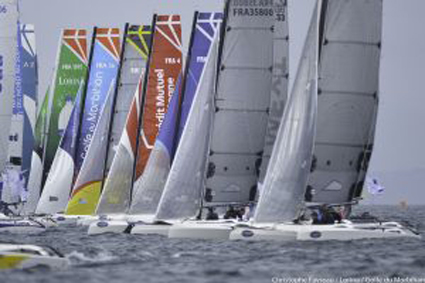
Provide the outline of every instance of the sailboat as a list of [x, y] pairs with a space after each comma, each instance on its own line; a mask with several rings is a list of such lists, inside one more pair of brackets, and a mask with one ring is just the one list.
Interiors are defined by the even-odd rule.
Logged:
[[[89, 234], [95, 234], [109, 232], [121, 232], [125, 231], [133, 233], [144, 233], [147, 229], [152, 232], [152, 229], [161, 229], [156, 225], [151, 225], [153, 220], [153, 215], [157, 207], [164, 189], [166, 181], [172, 165], [175, 159], [175, 152], [178, 147], [178, 145], [197, 91], [201, 77], [204, 71], [209, 52], [222, 19], [222, 13], [200, 13], [196, 12], [194, 16], [192, 33], [189, 45], [188, 54], [184, 73], [181, 76], [172, 98], [151, 154], [142, 177], [142, 181], [138, 191], [135, 192], [129, 211], [129, 215], [122, 221], [108, 222], [100, 221], [89, 226]], [[140, 226], [137, 222], [141, 222]], [[132, 225], [136, 222], [136, 226]]]
[[[189, 164], [190, 160], [181, 160], [180, 168], [193, 168], [189, 177], [177, 167], [173, 179], [169, 178], [166, 191], [169, 195], [164, 194], [160, 205], [156, 213], [156, 221], [174, 223], [169, 232], [169, 237], [210, 238], [221, 237], [222, 232], [228, 235], [233, 221], [204, 221], [207, 210], [221, 210], [229, 206], [243, 207], [256, 200], [257, 190], [257, 183], [261, 182], [260, 173], [263, 166], [267, 167], [270, 143], [274, 143], [276, 132], [273, 125], [283, 112], [279, 107], [285, 103], [286, 97], [288, 50], [287, 38], [286, 1], [278, 2], [257, 3], [262, 16], [252, 17], [246, 12], [246, 3], [235, 1], [227, 1], [223, 26], [218, 51], [216, 66], [212, 90], [208, 95], [212, 97], [211, 111], [202, 130], [203, 149], [196, 153], [200, 161], [196, 168]], [[182, 147], [191, 140], [199, 138], [199, 134], [195, 135], [186, 135], [186, 140], [182, 141]], [[190, 209], [184, 208], [183, 202], [189, 203]]]
[[[145, 75], [140, 83], [140, 87], [136, 93], [133, 101], [132, 108], [127, 119], [126, 129], [121, 138], [120, 147], [105, 183], [105, 187], [96, 211], [96, 215], [106, 215], [110, 218], [117, 219], [127, 218], [125, 214], [129, 208], [132, 197], [132, 190], [136, 192], [141, 181], [150, 153], [154, 147], [156, 136], [164, 120], [165, 114], [176, 87], [182, 64], [181, 51], [181, 30], [180, 15], [155, 15], [152, 26], [153, 33]], [[128, 223], [124, 221], [126, 227]]]
[[[72, 190], [71, 196], [66, 207], [65, 214], [70, 215], [90, 215], [96, 206], [102, 183], [103, 171], [102, 165], [105, 161], [110, 120], [115, 94], [115, 87], [117, 82], [119, 67], [121, 63], [121, 48], [118, 28], [101, 28], [97, 30], [91, 69], [82, 119], [79, 136], [79, 146], [76, 155], [76, 180]], [[100, 166], [96, 163], [100, 160]]]
[[[344, 207], [359, 191], [358, 184], [351, 186], [350, 180], [363, 183], [367, 166], [366, 162], [370, 157], [376, 120], [382, 16], [382, 1], [350, 1], [318, 0], [305, 44], [292, 94], [286, 108], [258, 204], [252, 222], [236, 226], [230, 235], [230, 239], [294, 241], [351, 240], [369, 238], [419, 237], [415, 232], [395, 222], [357, 224], [345, 219], [336, 223], [323, 224], [307, 221], [304, 216], [306, 207], [316, 208], [314, 202], [327, 205]], [[354, 166], [353, 158], [359, 156], [359, 167]]]

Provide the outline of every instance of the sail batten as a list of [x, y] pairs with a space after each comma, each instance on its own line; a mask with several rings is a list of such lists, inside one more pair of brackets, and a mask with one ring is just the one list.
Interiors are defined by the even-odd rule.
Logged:
[[380, 55], [381, 49], [382, 15], [382, 0], [339, 1], [327, 0], [326, 17], [322, 24], [322, 36], [319, 72], [318, 120], [312, 172], [307, 190], [306, 201], [333, 203], [343, 203], [350, 202], [356, 197], [360, 196], [372, 151], [378, 103]]

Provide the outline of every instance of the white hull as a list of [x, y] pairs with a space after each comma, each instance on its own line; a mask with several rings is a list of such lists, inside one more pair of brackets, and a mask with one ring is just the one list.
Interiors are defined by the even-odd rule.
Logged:
[[67, 259], [51, 250], [37, 246], [27, 245], [16, 245], [0, 244], [0, 269], [26, 269], [40, 267], [47, 267], [57, 269], [62, 269], [68, 267], [69, 263], [68, 259]]
[[156, 235], [169, 236], [169, 232], [172, 226], [173, 225], [161, 224], [151, 224], [137, 223], [131, 228], [131, 232], [129, 233], [136, 235]]
[[8, 220], [0, 220], [0, 233], [5, 232], [17, 234], [35, 234], [43, 232], [46, 230], [46, 227], [41, 223], [26, 219], [20, 219], [14, 220], [10, 219]]
[[307, 225], [285, 224], [281, 224], [266, 226], [235, 226], [233, 230], [230, 234], [230, 240], [245, 240], [254, 241], [261, 240], [284, 241], [320, 241], [335, 240], [344, 241], [365, 239], [396, 238], [406, 237], [411, 238], [421, 238], [420, 236], [405, 228], [396, 222], [392, 222], [369, 224], [353, 224], [348, 221], [344, 223], [331, 225]]
[[55, 214], [55, 215], [47, 217], [54, 221], [59, 225], [69, 225], [73, 226], [77, 225], [78, 222], [83, 220], [86, 219], [94, 218], [94, 216], [88, 215], [69, 215], [59, 214]]
[[180, 238], [199, 239], [222, 240], [228, 240], [233, 228], [237, 223], [232, 221], [226, 221], [188, 221], [181, 223], [173, 225], [169, 230], [168, 238]]

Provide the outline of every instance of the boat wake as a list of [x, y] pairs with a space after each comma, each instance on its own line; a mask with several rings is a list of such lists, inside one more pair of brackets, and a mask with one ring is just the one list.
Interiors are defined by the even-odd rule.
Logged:
[[77, 266], [84, 266], [91, 265], [89, 266], [98, 265], [104, 265], [105, 263], [109, 263], [114, 262], [119, 258], [116, 256], [111, 255], [110, 253], [106, 251], [102, 251], [97, 254], [93, 256], [88, 256], [81, 252], [77, 251], [74, 251], [69, 254], [65, 255], [65, 257], [69, 259], [72, 265]]

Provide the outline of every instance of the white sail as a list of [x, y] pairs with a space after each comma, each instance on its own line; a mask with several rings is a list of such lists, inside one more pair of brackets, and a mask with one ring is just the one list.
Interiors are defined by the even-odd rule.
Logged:
[[315, 131], [317, 106], [317, 67], [318, 39], [317, 24], [318, 20], [316, 7], [307, 36], [298, 71], [292, 92], [285, 109], [272, 153], [271, 158], [260, 194], [259, 202], [254, 217], [256, 223], [273, 223], [292, 220], [296, 216], [304, 197], [305, 190], [309, 175], [312, 156]]
[[41, 195], [35, 211], [38, 214], [52, 214], [62, 212], [66, 206], [71, 191], [75, 168], [75, 163], [74, 159], [75, 155], [77, 134], [79, 129], [82, 98], [84, 89], [84, 83], [81, 81], [80, 86], [72, 112], [64, 133], [62, 137], [57, 151], [56, 151], [54, 159]]
[[201, 190], [204, 184], [206, 164], [205, 158], [208, 153], [209, 142], [214, 108], [213, 97], [216, 77], [218, 42], [219, 36], [216, 34], [209, 52], [206, 65], [202, 74], [194, 100], [188, 117], [187, 122], [182, 134], [180, 144], [178, 148], [161, 198], [156, 212], [155, 219], [162, 220], [180, 219], [193, 216], [197, 213], [201, 203]]
[[383, 0], [350, 0], [346, 1], [332, 0], [325, 0], [323, 4], [320, 30], [321, 40], [319, 73], [318, 120], [312, 171], [306, 196], [307, 201], [331, 203], [343, 203], [351, 201], [353, 197], [360, 196], [372, 150], [378, 103], [380, 54], [381, 48], [382, 16]]
[[273, 148], [284, 110], [288, 97], [289, 58], [289, 37], [287, 0], [274, 0], [274, 17], [273, 58], [273, 69], [270, 102], [268, 114], [268, 123], [260, 170], [259, 183], [263, 183], [264, 178], [266, 173], [269, 161]]
[[16, 55], [18, 24], [18, 9], [16, 0], [0, 0], [0, 37], [1, 41], [0, 48], [0, 173], [4, 170], [8, 155], [9, 139], [11, 121], [14, 90]]

